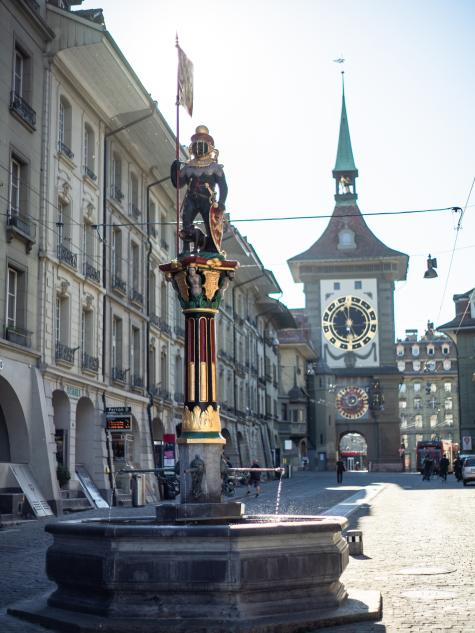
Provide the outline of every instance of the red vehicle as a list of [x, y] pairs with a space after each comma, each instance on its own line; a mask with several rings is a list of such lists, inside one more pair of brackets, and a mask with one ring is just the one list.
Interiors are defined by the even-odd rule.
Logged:
[[453, 473], [453, 462], [459, 451], [459, 445], [449, 440], [427, 440], [425, 441], [418, 441], [416, 446], [417, 460], [417, 470], [422, 473], [423, 469], [423, 462], [425, 457], [428, 456], [434, 461], [434, 472], [438, 473], [439, 467], [439, 459], [445, 454], [449, 461], [448, 473]]

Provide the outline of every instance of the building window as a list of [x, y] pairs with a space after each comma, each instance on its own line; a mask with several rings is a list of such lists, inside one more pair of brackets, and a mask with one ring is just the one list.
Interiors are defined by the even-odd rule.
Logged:
[[340, 282], [334, 282], [333, 285], [333, 289], [336, 290], [340, 290], [341, 285]]
[[23, 50], [19, 45], [15, 45], [13, 67], [10, 106], [11, 113], [17, 116], [20, 120], [28, 125], [31, 130], [34, 130], [36, 126], [36, 113], [31, 106], [31, 86], [32, 82], [31, 77], [31, 59]]
[[69, 333], [70, 321], [69, 297], [64, 295], [57, 295], [56, 300], [56, 326], [55, 333], [56, 345], [60, 344], [64, 346], [69, 346], [69, 339], [70, 331]]
[[400, 400], [399, 403], [399, 408], [402, 409], [408, 408], [407, 407], [407, 401], [405, 400]]
[[405, 383], [399, 385], [399, 391], [401, 394], [405, 394], [407, 390], [407, 387]]
[[151, 200], [149, 204], [149, 228], [151, 236], [156, 238], [158, 234], [157, 219], [157, 207], [155, 202]]
[[401, 421], [401, 428], [407, 428], [407, 417], [405, 415], [401, 415], [400, 417]]
[[135, 243], [131, 241], [131, 252], [132, 258], [131, 256], [132, 262], [131, 260], [132, 268], [132, 288], [137, 291], [140, 291], [140, 267], [139, 246]]
[[447, 426], [453, 426], [453, 414], [446, 414], [444, 418], [444, 424]]
[[122, 361], [123, 333], [123, 329], [122, 320], [118, 317], [114, 316], [112, 324], [112, 361], [113, 373], [115, 368], [116, 369], [122, 370]]
[[413, 361], [412, 363], [414, 372], [415, 371], [420, 371], [421, 365], [420, 361]]
[[414, 409], [421, 409], [422, 407], [422, 403], [421, 398], [414, 398]]
[[350, 229], [346, 228], [339, 231], [338, 236], [338, 244], [337, 249], [352, 249], [356, 248], [355, 237], [355, 233]]
[[417, 382], [416, 382], [413, 384], [414, 392], [420, 392], [421, 388], [421, 383]]
[[11, 266], [8, 266], [7, 273], [6, 322], [6, 338], [10, 341], [25, 346], [30, 347], [30, 334], [26, 329], [26, 273]]
[[448, 382], [445, 382], [444, 384], [444, 388], [445, 392], [450, 393], [452, 392], [452, 383]]
[[139, 185], [137, 176], [133, 173], [131, 173], [130, 178], [130, 208], [129, 210], [132, 215], [137, 218], [140, 216], [139, 201]]
[[166, 349], [162, 347], [160, 362], [160, 376], [161, 386], [163, 390], [168, 390], [168, 359]]
[[398, 361], [397, 365], [398, 369], [398, 371], [403, 372], [405, 371], [405, 362], [403, 361]]
[[355, 281], [354, 284], [354, 288], [357, 289], [362, 289], [362, 282], [360, 281]]
[[114, 227], [112, 234], [112, 247], [111, 251], [112, 261], [112, 273], [113, 277], [121, 277], [122, 267], [122, 233], [120, 229]]
[[433, 356], [435, 352], [434, 346], [432, 345], [428, 345], [427, 348], [427, 355], [429, 356]]
[[431, 361], [426, 361], [426, 363], [425, 365], [427, 370], [431, 372], [435, 371], [436, 367], [436, 362], [433, 360], [429, 360]]
[[90, 125], [86, 123], [84, 126], [84, 174], [86, 175], [94, 181], [97, 179], [95, 171], [95, 137], [94, 132]]
[[422, 428], [423, 426], [423, 420], [422, 415], [418, 414], [417, 414], [414, 419], [415, 419], [415, 427], [418, 428]]
[[163, 280], [161, 285], [160, 300], [160, 313], [162, 318], [166, 321], [168, 317], [168, 309], [167, 292], [167, 288], [166, 284]]
[[404, 346], [400, 345], [397, 346], [397, 352], [396, 350], [397, 356], [404, 356]]
[[112, 164], [112, 176], [111, 197], [120, 202], [121, 202], [125, 195], [122, 192], [122, 161], [120, 156], [116, 151], [113, 155]]
[[450, 351], [449, 345], [445, 344], [442, 347], [442, 354], [444, 355], [448, 355]]
[[437, 414], [436, 416], [435, 414], [430, 416], [430, 426], [431, 428], [435, 428], [437, 425]]
[[9, 200], [9, 211], [11, 215], [17, 215], [20, 213], [21, 203], [21, 190], [23, 182], [22, 173], [23, 169], [23, 165], [16, 157], [12, 155], [10, 161], [10, 177]]
[[73, 159], [74, 155], [71, 149], [72, 143], [72, 109], [70, 104], [64, 96], [61, 96], [59, 106], [59, 119], [58, 123], [59, 129], [58, 131], [59, 135], [58, 142], [59, 140], [59, 152], [67, 156], [68, 158]]
[[131, 365], [133, 373], [132, 380], [132, 384], [137, 387], [142, 387], [141, 364], [141, 336], [140, 329], [136, 327], [132, 326], [132, 335], [131, 358]]
[[14, 60], [12, 89], [15, 95], [22, 98], [24, 97], [24, 87], [25, 71], [27, 62], [27, 58], [17, 45], [15, 47]]
[[450, 370], [452, 364], [450, 359], [444, 359], [443, 362], [443, 366], [444, 370]]
[[446, 398], [444, 404], [446, 410], [452, 410], [453, 406], [453, 402], [452, 398]]
[[[91, 310], [83, 310], [82, 315], [82, 350], [84, 355], [88, 355], [90, 357], [94, 356], [94, 344], [93, 346], [94, 338], [94, 312]], [[84, 363], [84, 357], [83, 360]]]
[[418, 345], [413, 345], [411, 349], [413, 357], [414, 356], [419, 356], [420, 350]]

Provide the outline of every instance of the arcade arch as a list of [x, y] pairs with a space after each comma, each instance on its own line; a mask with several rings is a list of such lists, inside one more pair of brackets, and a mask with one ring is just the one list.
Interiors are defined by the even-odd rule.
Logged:
[[70, 420], [71, 416], [69, 399], [65, 392], [61, 390], [55, 390], [52, 395], [53, 417], [55, 431], [56, 453], [57, 463], [67, 466], [69, 462], [68, 439], [70, 428]]
[[27, 425], [21, 404], [13, 388], [5, 378], [0, 377], [0, 462], [23, 463], [29, 463], [30, 459], [30, 451]]
[[95, 447], [96, 441], [96, 415], [94, 406], [90, 399], [86, 397], [81, 397], [77, 404], [76, 413], [76, 444], [75, 459], [76, 463], [84, 466], [92, 474], [95, 470], [95, 464], [94, 462], [97, 451]]

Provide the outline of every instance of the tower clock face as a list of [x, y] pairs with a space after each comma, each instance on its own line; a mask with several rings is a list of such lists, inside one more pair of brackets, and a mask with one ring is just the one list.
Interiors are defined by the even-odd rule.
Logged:
[[347, 295], [333, 300], [328, 306], [323, 314], [322, 325], [324, 336], [333, 346], [346, 351], [356, 350], [365, 346], [375, 337], [377, 329], [377, 319], [375, 310], [367, 301], [357, 296]]
[[336, 396], [336, 406], [337, 410], [341, 416], [347, 419], [357, 419], [365, 415], [368, 410], [368, 396], [365, 390], [359, 387], [353, 386], [348, 386], [339, 390]]

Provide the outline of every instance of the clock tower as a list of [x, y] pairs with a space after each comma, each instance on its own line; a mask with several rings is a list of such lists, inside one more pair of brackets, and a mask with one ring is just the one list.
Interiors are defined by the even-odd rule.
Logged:
[[401, 467], [398, 451], [400, 447], [398, 393], [400, 378], [395, 361], [394, 290], [395, 282], [406, 279], [408, 256], [387, 246], [375, 236], [365, 222], [357, 203], [356, 181], [358, 172], [354, 161], [350, 137], [343, 84], [342, 105], [337, 155], [333, 175], [335, 182], [335, 208], [325, 231], [308, 250], [290, 259], [288, 263], [295, 281], [304, 284], [305, 312], [311, 326], [312, 338], [320, 360], [311, 375], [309, 387], [312, 397], [309, 435], [320, 458], [332, 467], [342, 437], [348, 433], [360, 433], [367, 444], [367, 459], [375, 470], [395, 470]]

